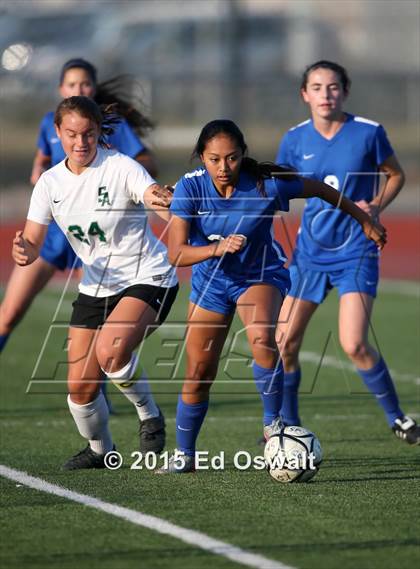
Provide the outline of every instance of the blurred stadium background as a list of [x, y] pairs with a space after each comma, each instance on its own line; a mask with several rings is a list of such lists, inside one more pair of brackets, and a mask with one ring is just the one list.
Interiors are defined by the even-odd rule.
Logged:
[[[398, 281], [382, 284], [374, 315], [374, 342], [386, 356], [392, 370], [404, 408], [419, 421], [419, 285], [400, 280], [420, 281], [420, 204], [419, 200], [420, 98], [420, 1], [409, 0], [0, 0], [0, 162], [1, 174], [0, 285], [4, 285], [12, 266], [10, 251], [13, 232], [23, 225], [31, 192], [29, 179], [40, 119], [58, 103], [57, 83], [61, 65], [71, 57], [85, 57], [97, 66], [101, 82], [119, 73], [135, 74], [146, 109], [157, 125], [148, 142], [157, 155], [161, 182], [172, 183], [190, 167], [189, 158], [197, 134], [206, 121], [219, 117], [234, 118], [243, 129], [252, 155], [263, 160], [273, 159], [280, 139], [286, 129], [309, 116], [298, 95], [300, 76], [306, 65], [320, 58], [334, 59], [346, 66], [354, 83], [347, 110], [383, 122], [407, 175], [407, 185], [383, 217], [390, 238], [382, 258], [382, 275]], [[325, 452], [325, 463], [313, 484], [284, 487], [271, 483], [266, 473], [236, 471], [230, 463], [222, 476], [216, 471], [175, 480], [129, 469], [129, 452], [138, 447], [131, 407], [110, 387], [118, 414], [111, 419], [112, 431], [127, 463], [121, 471], [65, 473], [57, 468], [80, 443], [64, 401], [67, 324], [76, 282], [62, 298], [62, 279], [41, 294], [10, 341], [1, 359], [0, 462], [56, 484], [189, 527], [266, 557], [301, 569], [412, 568], [419, 565], [418, 483], [420, 479], [418, 453], [391, 437], [375, 402], [360, 391], [360, 383], [335, 344], [337, 315], [336, 295], [330, 297], [307, 331], [302, 357], [304, 380], [301, 391], [303, 421], [318, 434]], [[127, 569], [143, 567], [158, 569], [226, 569], [239, 566], [195, 547], [60, 498], [41, 493], [1, 477], [0, 484], [1, 566], [13, 569]], [[212, 405], [198, 444], [213, 455], [223, 447], [229, 457], [244, 447], [254, 454], [260, 429], [260, 405], [253, 385], [242, 382], [249, 348], [237, 344], [233, 372], [221, 371], [212, 393]], [[173, 448], [176, 392], [183, 377], [183, 367], [175, 366], [176, 342], [182, 343], [188, 284], [182, 286], [166, 332], [153, 335], [145, 344], [143, 364], [159, 376], [153, 386], [168, 420], [168, 449]], [[288, 254], [292, 244], [284, 239], [286, 226], [292, 239], [300, 216], [297, 207], [276, 224]], [[241, 330], [236, 320], [231, 337]]]
[[420, 45], [419, 38], [420, 4], [417, 0], [365, 0], [295, 0], [136, 0], [113, 2], [98, 0], [4, 0], [0, 4], [1, 155], [2, 281], [6, 278], [9, 268], [9, 234], [25, 216], [31, 188], [28, 180], [36, 143], [39, 120], [46, 111], [54, 109], [58, 100], [57, 87], [59, 71], [63, 62], [72, 57], [83, 56], [96, 64], [101, 81], [121, 73], [133, 73], [140, 83], [139, 92], [146, 110], [158, 125], [148, 142], [156, 152], [160, 167], [160, 181], [171, 184], [190, 167], [189, 156], [200, 127], [207, 121], [221, 116], [235, 119], [244, 130], [252, 155], [265, 160], [273, 159], [280, 138], [287, 128], [308, 116], [298, 96], [300, 75], [307, 64], [321, 58], [337, 60], [348, 68], [353, 84], [348, 110], [383, 123], [407, 173], [407, 186], [387, 214], [391, 243], [384, 255], [383, 271], [386, 277], [420, 278], [419, 242], [419, 203], [420, 91], [419, 87]]

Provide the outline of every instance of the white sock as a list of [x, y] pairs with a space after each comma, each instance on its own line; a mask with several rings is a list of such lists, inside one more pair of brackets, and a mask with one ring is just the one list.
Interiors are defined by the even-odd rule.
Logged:
[[142, 421], [159, 416], [159, 409], [156, 404], [150, 389], [149, 383], [145, 374], [143, 372], [142, 377], [136, 380], [132, 380], [137, 366], [137, 356], [133, 353], [132, 357], [129, 363], [120, 370], [109, 373], [105, 372], [108, 377], [135, 407], [140, 420]]
[[69, 394], [67, 399], [69, 408], [81, 436], [89, 440], [89, 444], [92, 450], [98, 454], [103, 455], [114, 448], [108, 425], [109, 411], [103, 395], [101, 391], [94, 401], [84, 405], [80, 405], [72, 401]]

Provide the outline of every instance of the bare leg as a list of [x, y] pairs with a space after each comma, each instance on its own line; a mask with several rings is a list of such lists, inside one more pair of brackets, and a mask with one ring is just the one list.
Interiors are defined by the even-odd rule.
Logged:
[[314, 313], [319, 305], [312, 302], [289, 296], [287, 296], [280, 311], [280, 316], [276, 333], [278, 345], [283, 361], [285, 372], [292, 372], [297, 370], [299, 366], [299, 353], [307, 326]]
[[232, 320], [232, 315], [225, 315], [210, 311], [190, 303], [187, 324], [187, 363], [186, 378], [182, 391], [182, 398], [185, 403], [193, 404], [208, 400], [210, 388], [217, 372], [220, 357]]
[[404, 415], [399, 405], [398, 398], [393, 382], [386, 364], [375, 349], [368, 343], [368, 334], [374, 298], [364, 293], [347, 293], [342, 296], [340, 300], [339, 325], [340, 342], [347, 355], [356, 366], [359, 374], [367, 387], [384, 410], [389, 426], [394, 427], [397, 420], [403, 419]]
[[263, 405], [263, 415], [264, 433], [267, 438], [275, 433], [274, 429], [278, 429], [278, 420], [280, 416], [283, 394], [283, 385], [284, 373], [275, 338], [276, 326], [283, 299], [281, 292], [274, 286], [266, 284], [252, 286], [244, 292], [238, 300], [237, 307], [238, 314], [246, 328], [247, 335], [254, 359], [253, 372], [255, 383]]
[[113, 448], [112, 440], [108, 426], [108, 420], [109, 414], [105, 399], [99, 388], [101, 373], [95, 354], [95, 347], [97, 331], [74, 327], [70, 327], [69, 336], [68, 386], [69, 390], [68, 402], [69, 408], [81, 436], [88, 440], [89, 446], [76, 456], [71, 458], [63, 467], [68, 470], [73, 470], [83, 468], [104, 468], [103, 456]]
[[285, 370], [284, 383], [284, 393], [281, 414], [284, 422], [289, 425], [298, 425], [301, 423], [298, 410], [298, 393], [301, 377], [301, 373], [299, 363], [299, 353], [307, 326], [318, 305], [312, 302], [289, 296], [287, 296], [283, 304], [277, 329], [277, 340], [279, 348], [283, 361]]
[[370, 369], [379, 361], [379, 353], [368, 343], [368, 334], [374, 299], [370, 295], [355, 292], [345, 294], [340, 298], [339, 311], [339, 338], [343, 349], [352, 362], [360, 369]]
[[140, 421], [140, 451], [145, 452], [162, 452], [165, 442], [165, 424], [163, 416], [155, 402], [148, 381], [144, 371], [140, 378], [134, 378], [137, 364], [137, 357], [134, 351], [141, 342], [159, 326], [156, 312], [145, 302], [136, 298], [124, 297], [117, 305], [108, 318], [98, 336], [96, 351], [99, 364], [111, 380], [124, 395], [134, 406]]
[[9, 279], [3, 301], [0, 308], [0, 335], [10, 334], [25, 314], [35, 297], [45, 286], [54, 274], [56, 269], [53, 265], [39, 257], [36, 261], [27, 267], [15, 266]]

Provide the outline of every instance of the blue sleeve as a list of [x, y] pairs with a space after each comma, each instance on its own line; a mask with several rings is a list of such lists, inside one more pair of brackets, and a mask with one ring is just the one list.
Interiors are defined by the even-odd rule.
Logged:
[[184, 177], [182, 177], [176, 184], [172, 202], [170, 208], [171, 213], [187, 220], [191, 219], [196, 213], [196, 207], [191, 185], [191, 182]]
[[290, 145], [289, 144], [289, 136], [287, 132], [281, 141], [276, 155], [275, 162], [276, 164], [283, 165], [287, 164], [292, 166], [292, 162], [289, 150]]
[[295, 180], [286, 181], [281, 179], [276, 179], [275, 181], [278, 193], [277, 200], [277, 205], [279, 210], [284, 211], [289, 211], [289, 200], [301, 197], [303, 192], [303, 181], [300, 177]]
[[380, 125], [376, 130], [372, 149], [373, 153], [373, 157], [375, 164], [380, 165], [388, 158], [394, 154], [394, 151], [388, 139], [385, 129]]
[[40, 124], [40, 126], [37, 143], [37, 148], [46, 156], [51, 156], [51, 150], [47, 132], [49, 121], [49, 114], [45, 115]]
[[116, 125], [114, 133], [107, 137], [107, 142], [114, 148], [120, 152], [134, 159], [139, 153], [144, 152], [146, 148], [128, 123], [124, 120]]

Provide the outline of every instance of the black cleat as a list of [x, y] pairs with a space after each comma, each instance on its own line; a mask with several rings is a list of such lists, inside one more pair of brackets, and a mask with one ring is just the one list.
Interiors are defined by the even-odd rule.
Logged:
[[[65, 470], [92, 469], [101, 469], [105, 468], [104, 457], [106, 455], [100, 455], [95, 452], [91, 449], [90, 444], [87, 447], [75, 455], [66, 462], [63, 466], [64, 471]], [[115, 451], [115, 445], [113, 449]]]
[[139, 448], [142, 453], [151, 452], [158, 454], [162, 452], [165, 446], [166, 433], [165, 430], [165, 423], [164, 416], [159, 408], [159, 416], [140, 421], [139, 432]]
[[395, 420], [392, 430], [396, 436], [411, 445], [420, 445], [420, 427], [415, 420], [408, 416], [404, 416]]

